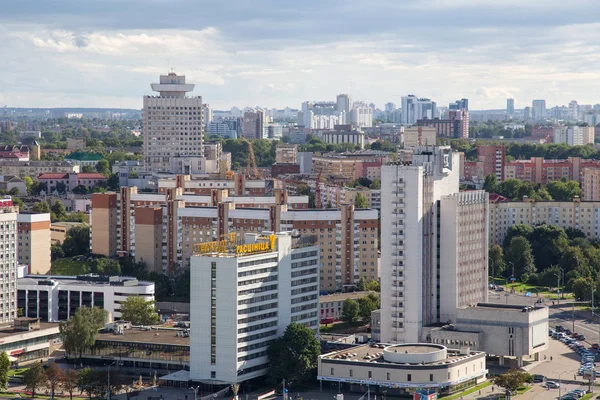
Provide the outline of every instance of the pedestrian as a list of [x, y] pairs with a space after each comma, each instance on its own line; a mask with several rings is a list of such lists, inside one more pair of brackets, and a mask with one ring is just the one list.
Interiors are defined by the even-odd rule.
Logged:
[[481, 390], [479, 390], [479, 395], [481, 395]]
[[552, 355], [550, 358], [551, 362], [553, 359]]
[[[544, 354], [544, 360], [548, 359], [547, 358], [546, 354], [545, 356]], [[187, 399], [186, 398], [186, 400], [187, 400]]]
[[495, 388], [493, 385], [492, 388], [492, 392], [493, 394]]

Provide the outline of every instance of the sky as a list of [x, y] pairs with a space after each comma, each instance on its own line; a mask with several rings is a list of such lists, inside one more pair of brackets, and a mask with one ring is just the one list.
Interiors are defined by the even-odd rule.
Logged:
[[199, 95], [215, 109], [250, 106], [299, 108], [305, 100], [334, 100], [337, 93], [350, 93], [354, 100], [372, 102], [382, 109], [387, 101], [400, 105], [401, 97], [410, 94], [431, 98], [442, 106], [463, 96], [470, 99], [470, 110], [504, 108], [508, 97], [514, 98], [517, 109], [531, 104], [531, 99], [545, 99], [548, 106], [566, 105], [573, 99], [582, 104], [600, 104], [600, 2], [596, 0], [368, 0], [226, 0], [20, 0], [1, 2], [0, 11], [0, 107], [97, 107], [142, 108], [142, 96], [152, 94], [149, 85], [171, 69], [196, 85], [193, 95]]

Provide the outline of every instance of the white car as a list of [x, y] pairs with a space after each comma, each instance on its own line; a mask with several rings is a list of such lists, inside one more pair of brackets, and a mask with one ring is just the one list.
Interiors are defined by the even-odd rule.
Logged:
[[546, 387], [555, 389], [560, 387], [559, 383], [552, 381], [547, 381], [546, 383]]

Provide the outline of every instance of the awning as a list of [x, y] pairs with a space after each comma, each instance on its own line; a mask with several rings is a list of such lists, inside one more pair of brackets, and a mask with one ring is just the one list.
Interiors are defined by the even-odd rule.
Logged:
[[13, 362], [18, 361], [18, 358], [17, 358], [13, 356], [8, 355], [8, 358], [10, 362]]
[[189, 371], [185, 370], [180, 370], [164, 376], [160, 377], [159, 380], [169, 381], [188, 382], [190, 379], [190, 375]]

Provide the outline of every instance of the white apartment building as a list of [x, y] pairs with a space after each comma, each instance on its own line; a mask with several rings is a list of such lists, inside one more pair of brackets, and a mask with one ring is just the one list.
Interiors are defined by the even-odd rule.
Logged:
[[579, 145], [594, 144], [594, 127], [566, 126], [559, 126], [554, 129], [554, 143], [565, 143], [571, 146]]
[[489, 245], [502, 244], [510, 227], [517, 224], [523, 224], [531, 226], [546, 223], [559, 226], [564, 229], [570, 227], [583, 231], [587, 238], [600, 237], [600, 201], [583, 201], [576, 199], [570, 202], [542, 201], [536, 201], [532, 199], [524, 199], [524, 201], [500, 202], [490, 204], [489, 231]]
[[351, 123], [355, 126], [359, 128], [371, 128], [373, 125], [373, 109], [367, 106], [359, 106], [353, 108], [350, 113]]
[[432, 127], [418, 126], [406, 128], [404, 130], [403, 138], [404, 148], [407, 149], [413, 148], [419, 146], [435, 146], [437, 134], [436, 133], [436, 129]]
[[159, 96], [144, 96], [143, 103], [143, 157], [145, 166], [149, 172], [162, 172], [170, 170], [170, 161], [172, 157], [203, 155], [203, 117], [204, 113], [201, 96], [187, 98], [186, 93], [194, 90], [195, 84], [186, 84], [185, 77], [172, 72], [167, 75], [160, 75], [160, 82], [151, 84], [152, 91], [159, 92]]
[[17, 220], [18, 212], [18, 207], [14, 206], [10, 196], [0, 199], [0, 302], [0, 323], [11, 323], [16, 316], [16, 285], [18, 258], [17, 252], [18, 234]]
[[17, 290], [18, 308], [22, 309], [24, 317], [40, 318], [41, 322], [54, 322], [65, 321], [74, 315], [77, 309], [82, 306], [102, 308], [111, 314], [114, 319], [121, 319], [121, 303], [131, 296], [141, 297], [148, 301], [154, 301], [155, 286], [154, 282], [139, 281], [135, 278], [123, 277], [108, 277], [89, 274], [87, 275], [75, 276], [30, 275], [17, 279]]
[[282, 335], [289, 324], [294, 322], [303, 324], [317, 331], [319, 320], [319, 274], [318, 270], [319, 250], [310, 236], [293, 237], [291, 232], [276, 233], [264, 232], [264, 235], [247, 234], [245, 243], [232, 243], [225, 241], [198, 248], [198, 254], [191, 257], [191, 327], [190, 379], [197, 381], [211, 381], [217, 383], [237, 383], [265, 375], [268, 367], [267, 349], [271, 342]]
[[488, 208], [488, 196], [484, 191], [459, 192], [458, 182], [459, 170], [459, 155], [444, 147], [417, 147], [414, 152], [412, 165], [387, 165], [382, 168], [382, 221], [381, 272], [382, 282], [381, 337], [383, 342], [402, 343], [419, 341], [421, 337], [421, 328], [425, 325], [456, 319], [456, 309], [487, 300]]

